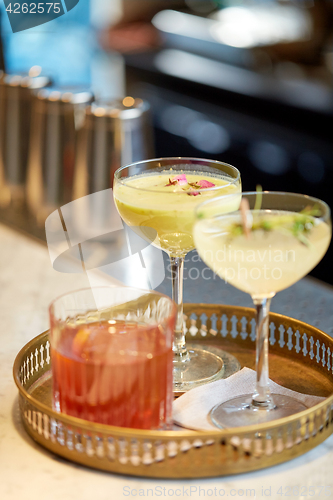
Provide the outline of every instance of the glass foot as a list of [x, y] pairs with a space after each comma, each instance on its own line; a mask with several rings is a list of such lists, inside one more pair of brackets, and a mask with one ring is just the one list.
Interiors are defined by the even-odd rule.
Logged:
[[272, 396], [275, 406], [271, 409], [267, 409], [252, 405], [252, 395], [247, 395], [239, 396], [216, 406], [210, 411], [210, 418], [213, 424], [220, 428], [227, 428], [261, 424], [292, 415], [308, 408], [305, 405], [296, 399], [285, 395], [273, 394]]
[[212, 346], [200, 344], [188, 344], [187, 349], [189, 356], [188, 361], [174, 361], [173, 375], [174, 379], [174, 395], [177, 397], [193, 388], [222, 378], [226, 378], [237, 371], [241, 368], [240, 364], [236, 358], [228, 353], [218, 348]]

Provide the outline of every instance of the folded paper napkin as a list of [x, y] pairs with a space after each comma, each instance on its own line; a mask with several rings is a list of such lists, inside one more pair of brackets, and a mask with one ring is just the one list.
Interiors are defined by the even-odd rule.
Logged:
[[[217, 430], [217, 427], [212, 424], [209, 418], [209, 411], [216, 405], [238, 396], [253, 393], [256, 380], [256, 372], [248, 368], [243, 369], [227, 378], [194, 388], [181, 396], [173, 402], [173, 419], [175, 424], [194, 430]], [[300, 401], [308, 407], [314, 406], [326, 398], [304, 394], [296, 392], [281, 386], [270, 380], [270, 386], [272, 393], [280, 394], [290, 396]]]

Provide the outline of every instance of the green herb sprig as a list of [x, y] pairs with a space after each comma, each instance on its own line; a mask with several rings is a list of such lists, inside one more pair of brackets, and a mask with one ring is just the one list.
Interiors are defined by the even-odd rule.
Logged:
[[[230, 226], [229, 233], [234, 237], [246, 234], [247, 231], [253, 232], [254, 231], [261, 230], [265, 232], [269, 232], [278, 229], [284, 232], [292, 233], [295, 238], [302, 244], [310, 248], [311, 244], [307, 237], [315, 225], [315, 217], [319, 217], [322, 215], [320, 209], [316, 204], [312, 207], [307, 207], [294, 215], [283, 215], [274, 217], [270, 219], [266, 219], [263, 217], [257, 217], [254, 215], [251, 227], [245, 228], [243, 223], [235, 223]], [[261, 209], [262, 201], [262, 192], [261, 187], [257, 187], [257, 192], [258, 192], [254, 208], [254, 211], [258, 211]]]

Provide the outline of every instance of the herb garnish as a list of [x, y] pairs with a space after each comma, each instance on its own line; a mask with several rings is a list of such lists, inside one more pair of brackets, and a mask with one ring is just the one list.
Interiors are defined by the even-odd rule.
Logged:
[[[286, 215], [276, 216], [266, 220], [265, 217], [256, 216], [255, 212], [261, 209], [262, 195], [260, 190], [255, 204], [252, 222], [249, 224], [251, 217], [249, 217], [249, 209], [244, 204], [240, 207], [241, 217], [241, 223], [235, 223], [230, 226], [229, 233], [234, 236], [246, 235], [247, 239], [253, 231], [260, 230], [265, 232], [269, 232], [277, 229], [283, 232], [291, 233], [297, 238], [300, 243], [310, 248], [311, 244], [306, 235], [308, 235], [316, 224], [315, 217], [321, 216], [321, 211], [319, 207], [315, 205], [312, 207], [309, 206], [294, 215]], [[258, 197], [261, 200], [258, 202]]]
[[169, 177], [169, 183], [165, 185], [165, 187], [173, 185], [175, 185], [179, 182], [176, 180], [171, 180]]

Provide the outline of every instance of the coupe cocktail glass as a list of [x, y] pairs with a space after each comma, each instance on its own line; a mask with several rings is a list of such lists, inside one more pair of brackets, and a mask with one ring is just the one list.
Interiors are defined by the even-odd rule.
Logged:
[[[114, 197], [117, 208], [122, 218], [133, 230], [169, 255], [172, 279], [172, 296], [178, 307], [177, 320], [174, 337], [174, 391], [183, 392], [196, 386], [210, 381], [221, 376], [223, 371], [223, 360], [218, 354], [196, 347], [188, 348], [185, 342], [183, 311], [183, 274], [184, 260], [187, 253], [194, 249], [192, 230], [194, 222], [194, 209], [201, 201], [221, 195], [235, 193], [240, 197], [241, 186], [239, 170], [227, 164], [211, 160], [188, 158], [164, 158], [144, 161], [120, 168], [116, 171], [114, 179]], [[225, 205], [226, 210], [236, 207]]]
[[268, 358], [268, 338], [270, 302], [276, 293], [294, 284], [315, 267], [327, 251], [331, 238], [330, 210], [326, 203], [317, 199], [300, 194], [273, 192], [253, 193], [243, 193], [239, 210], [225, 214], [225, 204], [231, 205], [232, 199], [239, 200], [238, 196], [222, 197], [207, 201], [197, 207], [194, 234], [195, 245], [200, 256], [212, 270], [227, 282], [239, 289], [250, 294], [254, 303], [257, 315], [256, 348], [256, 386], [254, 394], [236, 397], [213, 408], [210, 419], [219, 427], [233, 427], [260, 423], [291, 415], [307, 408], [296, 399], [278, 394], [271, 394], [269, 383]]

